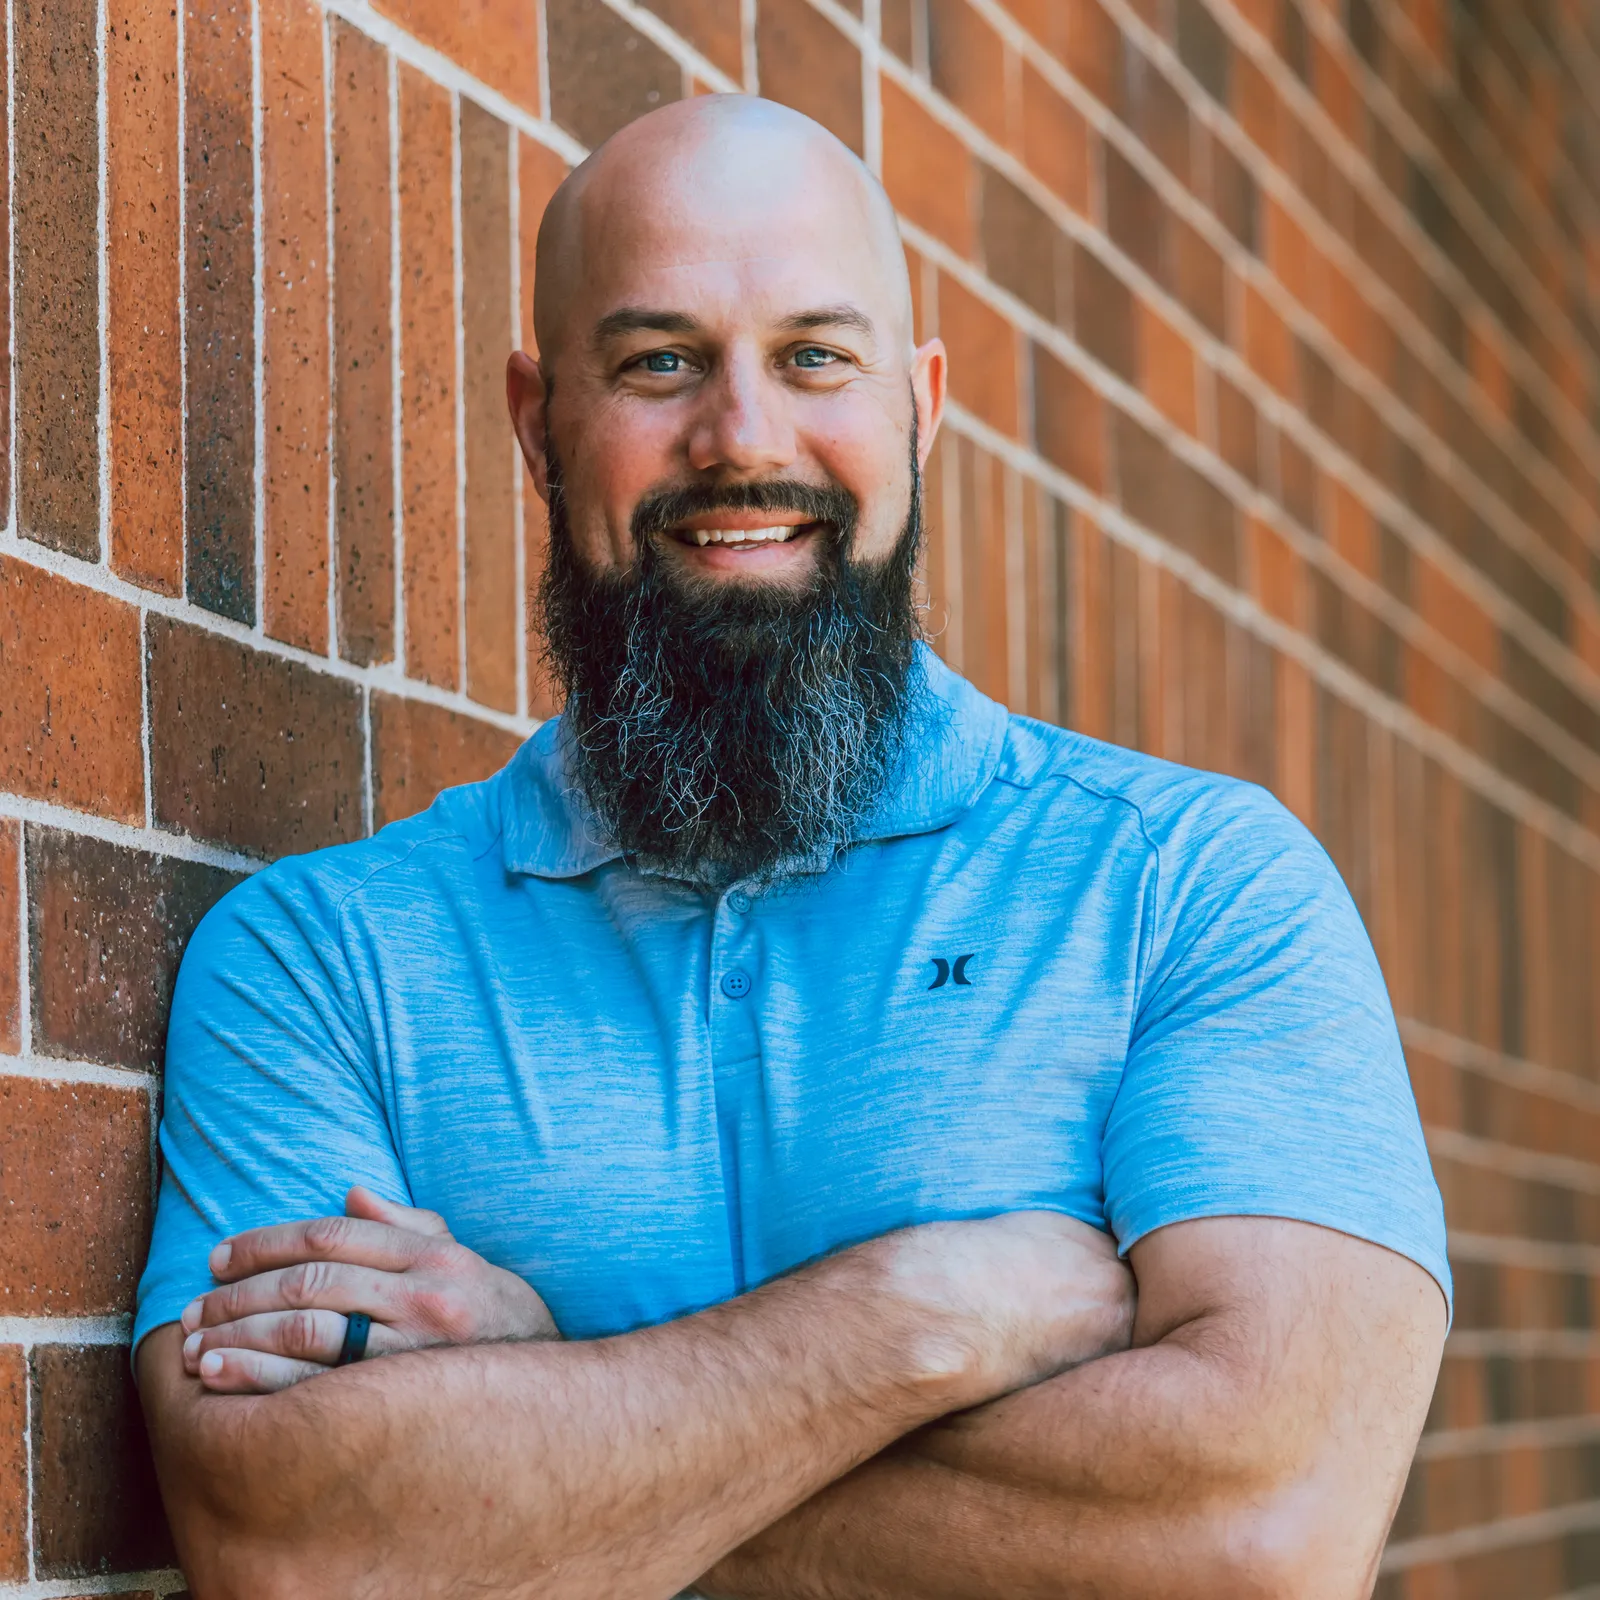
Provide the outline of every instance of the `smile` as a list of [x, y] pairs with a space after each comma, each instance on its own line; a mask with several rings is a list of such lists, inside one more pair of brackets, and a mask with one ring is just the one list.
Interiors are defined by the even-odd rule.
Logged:
[[821, 526], [813, 522], [794, 524], [778, 524], [761, 527], [735, 528], [680, 528], [672, 530], [672, 536], [680, 542], [703, 547], [710, 545], [754, 546], [784, 544]]

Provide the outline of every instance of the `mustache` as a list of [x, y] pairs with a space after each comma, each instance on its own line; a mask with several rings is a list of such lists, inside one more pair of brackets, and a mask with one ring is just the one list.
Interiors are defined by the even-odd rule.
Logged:
[[762, 513], [797, 512], [810, 522], [828, 524], [841, 539], [854, 530], [859, 510], [856, 497], [841, 486], [812, 484], [792, 479], [773, 479], [747, 483], [682, 485], [650, 491], [637, 503], [629, 523], [635, 543], [641, 547], [652, 536], [668, 532], [691, 517], [723, 511], [746, 511]]

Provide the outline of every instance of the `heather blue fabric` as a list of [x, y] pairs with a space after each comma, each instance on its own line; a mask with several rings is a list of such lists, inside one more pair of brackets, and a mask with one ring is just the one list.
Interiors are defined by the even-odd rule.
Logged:
[[564, 778], [558, 723], [546, 724], [492, 780], [444, 793], [430, 809], [363, 842], [281, 861], [234, 890], [201, 924], [182, 966], [170, 1025], [161, 1147], [166, 1162], [149, 1264], [140, 1287], [136, 1339], [210, 1286], [206, 1254], [222, 1236], [255, 1225], [337, 1211], [352, 1182], [442, 1213], [461, 1242], [533, 1283], [568, 1336], [601, 1336], [695, 1311], [825, 1252], [910, 1223], [1040, 1206], [1111, 1228], [1124, 1250], [1161, 1225], [1216, 1214], [1298, 1217], [1380, 1243], [1417, 1261], [1449, 1292], [1442, 1212], [1379, 970], [1355, 909], [1322, 848], [1264, 791], [1010, 715], [923, 652], [926, 693], [901, 771], [859, 844], [753, 901], [638, 872], [596, 838]]

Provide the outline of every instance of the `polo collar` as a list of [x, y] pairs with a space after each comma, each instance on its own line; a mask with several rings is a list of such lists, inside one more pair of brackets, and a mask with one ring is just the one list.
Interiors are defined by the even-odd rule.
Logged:
[[[910, 723], [899, 763], [875, 809], [857, 835], [857, 842], [927, 832], [947, 825], [972, 806], [998, 770], [1008, 724], [1008, 712], [947, 667], [926, 645], [918, 644]], [[557, 879], [577, 877], [621, 856], [619, 847], [603, 835], [572, 777], [561, 718], [549, 719], [524, 743], [500, 777], [503, 812], [502, 855], [507, 871]], [[831, 852], [798, 864], [801, 871], [821, 872], [831, 864]]]

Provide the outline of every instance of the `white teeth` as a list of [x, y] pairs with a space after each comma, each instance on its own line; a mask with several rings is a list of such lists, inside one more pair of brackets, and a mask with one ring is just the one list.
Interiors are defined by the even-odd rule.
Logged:
[[772, 542], [785, 542], [801, 530], [791, 525], [780, 525], [765, 528], [717, 530], [692, 529], [695, 542], [701, 547], [713, 542], [730, 544]]

